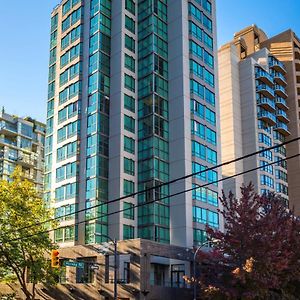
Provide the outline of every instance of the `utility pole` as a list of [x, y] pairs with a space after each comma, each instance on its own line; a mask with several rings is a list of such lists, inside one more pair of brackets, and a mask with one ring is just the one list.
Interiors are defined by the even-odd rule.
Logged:
[[206, 247], [204, 246], [209, 246], [210, 244], [214, 244], [219, 242], [219, 240], [215, 239], [211, 240], [209, 240], [201, 244], [196, 250], [193, 257], [193, 277], [194, 281], [193, 292], [193, 299], [196, 300], [197, 296], [197, 292], [196, 275], [196, 258], [197, 254], [201, 248]]
[[115, 239], [113, 239], [106, 235], [102, 234], [95, 233], [95, 236], [104, 237], [111, 241], [113, 243], [114, 247], [114, 300], [117, 300], [118, 296], [117, 295], [117, 291], [118, 285], [117, 287], [118, 281], [118, 266], [117, 249], [117, 240]]

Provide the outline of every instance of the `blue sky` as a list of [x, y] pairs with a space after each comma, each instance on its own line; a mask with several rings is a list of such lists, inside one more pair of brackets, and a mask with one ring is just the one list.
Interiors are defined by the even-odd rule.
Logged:
[[[53, 8], [60, 0], [28, 0], [21, 1], [2, 1], [0, 15], [0, 35], [1, 39], [0, 56], [0, 106], [5, 106], [7, 112], [23, 116], [29, 115], [45, 122], [46, 114], [47, 82], [50, 15]], [[300, 5], [299, 0], [252, 0], [246, 3], [252, 5], [245, 7], [243, 0], [217, 0], [218, 18], [218, 39], [219, 45], [231, 40], [234, 33], [251, 24], [256, 24], [263, 29], [270, 37], [291, 27], [300, 36], [300, 20], [299, 15]]]

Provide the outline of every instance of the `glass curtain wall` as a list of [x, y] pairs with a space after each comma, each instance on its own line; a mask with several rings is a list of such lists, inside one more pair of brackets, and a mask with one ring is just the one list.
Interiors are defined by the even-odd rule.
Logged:
[[[167, 16], [167, 0], [146, 0], [138, 2], [138, 88], [138, 182], [138, 189], [142, 190], [156, 186], [169, 180], [169, 145], [168, 141], [169, 135], [168, 112], [168, 39]], [[143, 203], [158, 200], [157, 202], [140, 207], [138, 211], [138, 237], [148, 239], [164, 243], [169, 243], [170, 239], [169, 224], [170, 215], [169, 208], [169, 200], [167, 197], [169, 193], [169, 186], [164, 186], [139, 195], [138, 202]]]
[[[90, 30], [89, 61], [88, 100], [88, 104], [87, 111], [88, 115], [87, 120], [87, 148], [86, 169], [87, 173], [86, 186], [86, 208], [101, 204], [100, 206], [86, 211], [86, 229], [85, 238], [87, 244], [92, 243], [106, 241], [106, 238], [95, 237], [95, 233], [104, 234], [108, 234], [108, 223], [107, 216], [102, 216], [108, 213], [107, 212], [108, 188], [108, 162], [109, 114], [110, 76], [110, 56], [111, 34], [111, 1], [107, 0], [92, 0], [90, 8]], [[98, 217], [98, 219], [89, 221], [89, 220]]]

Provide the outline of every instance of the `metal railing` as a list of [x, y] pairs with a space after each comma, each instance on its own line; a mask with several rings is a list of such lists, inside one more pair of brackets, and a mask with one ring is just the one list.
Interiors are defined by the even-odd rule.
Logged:
[[275, 111], [275, 102], [272, 100], [266, 97], [262, 97], [258, 99], [257, 98], [257, 103], [258, 105], [262, 104], [266, 104], [273, 108]]
[[258, 92], [265, 91], [266, 91], [274, 97], [275, 95], [275, 93], [273, 89], [267, 85], [265, 84], [259, 84], [261, 85], [257, 85], [256, 89]]
[[169, 287], [172, 288], [190, 288], [185, 282], [184, 280], [179, 282], [177, 281], [169, 281], [161, 280], [163, 281], [151, 279], [150, 281], [150, 285], [153, 286]]
[[259, 77], [263, 77], [267, 78], [270, 82], [273, 82], [273, 78], [270, 74], [265, 71], [261, 69], [257, 69], [255, 73], [256, 79], [261, 78]]
[[258, 118], [267, 118], [271, 119], [274, 123], [276, 123], [276, 119], [275, 115], [265, 110], [262, 110], [258, 112]]

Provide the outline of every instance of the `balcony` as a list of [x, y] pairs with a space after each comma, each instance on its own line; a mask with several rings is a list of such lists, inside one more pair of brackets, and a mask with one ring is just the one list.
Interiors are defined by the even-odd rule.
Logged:
[[274, 88], [277, 95], [286, 99], [288, 96], [285, 90], [285, 88], [280, 85], [276, 84], [275, 84]]
[[34, 181], [34, 176], [29, 172], [23, 172], [22, 174], [21, 172], [21, 177], [24, 179], [31, 181]]
[[278, 108], [286, 110], [290, 107], [287, 106], [286, 100], [284, 98], [276, 96], [275, 101], [276, 104]]
[[276, 111], [276, 116], [278, 120], [284, 123], [289, 123], [289, 119], [286, 112], [284, 110], [278, 109]]
[[275, 96], [274, 90], [269, 86], [265, 84], [261, 84], [256, 87], [256, 91], [265, 96], [266, 97], [270, 98], [274, 98]]
[[274, 126], [276, 123], [276, 118], [274, 114], [269, 112], [270, 111], [268, 111], [261, 109], [258, 113], [258, 119], [259, 119], [267, 123], [271, 126]]
[[14, 126], [9, 124], [9, 123], [3, 121], [1, 122], [0, 123], [0, 134], [4, 134], [4, 135], [13, 137], [17, 136], [17, 128]]
[[274, 72], [274, 81], [279, 84], [282, 85], [286, 86], [287, 84], [286, 79], [284, 75], [278, 72]]
[[275, 103], [274, 101], [268, 98], [264, 97], [261, 97], [257, 99], [257, 104], [261, 107], [269, 111], [274, 112], [276, 110]]
[[296, 71], [296, 82], [299, 83], [300, 83], [300, 70], [298, 71]]
[[171, 281], [161, 280], [160, 278], [159, 282], [157, 279], [152, 279], [150, 280], [150, 284], [151, 286], [160, 287], [177, 288], [189, 288], [185, 281], [180, 278], [180, 280], [175, 281]]
[[256, 68], [255, 77], [257, 79], [265, 83], [266, 84], [273, 85], [274, 81], [273, 83], [273, 77], [268, 73], [260, 68]]
[[285, 136], [289, 136], [290, 134], [289, 129], [288, 131], [288, 127], [285, 123], [279, 122], [278, 121], [274, 127], [274, 131], [275, 130], [279, 132]]
[[19, 156], [17, 160], [18, 164], [26, 167], [31, 167], [36, 166], [36, 160], [30, 157], [24, 156]]
[[13, 146], [17, 146], [17, 142], [13, 140], [6, 138], [0, 138], [0, 144], [8, 144]]
[[275, 70], [276, 71], [281, 72], [285, 74], [286, 74], [286, 70], [284, 64], [278, 60], [273, 57], [269, 57], [269, 67]]
[[295, 59], [300, 59], [300, 48], [296, 47], [294, 48], [295, 52], [294, 55], [295, 53]]

